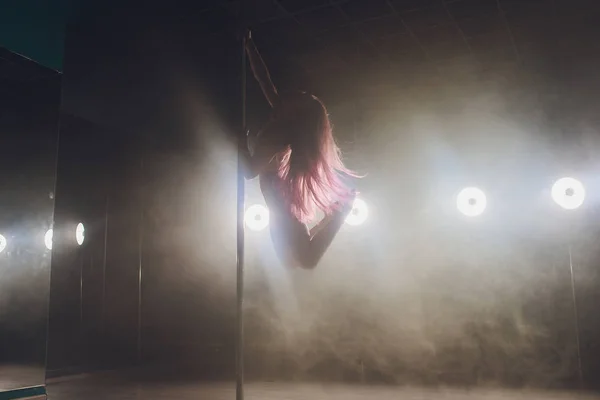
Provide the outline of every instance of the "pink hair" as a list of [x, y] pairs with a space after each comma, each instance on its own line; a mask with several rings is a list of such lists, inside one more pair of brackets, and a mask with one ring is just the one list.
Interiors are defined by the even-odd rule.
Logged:
[[331, 123], [325, 107], [318, 98], [304, 94], [302, 103], [296, 103], [298, 110], [290, 110], [292, 115], [289, 145], [288, 149], [281, 154], [278, 176], [281, 180], [281, 189], [290, 212], [301, 222], [308, 223], [314, 219], [317, 208], [327, 215], [338, 209], [340, 203], [347, 201], [351, 192], [349, 188], [342, 179], [341, 174], [357, 177], [355, 173], [345, 167], [341, 158], [341, 152], [334, 139]]

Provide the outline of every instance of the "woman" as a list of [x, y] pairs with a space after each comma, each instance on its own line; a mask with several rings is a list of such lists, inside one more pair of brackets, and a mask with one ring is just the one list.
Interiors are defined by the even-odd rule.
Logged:
[[[245, 46], [254, 75], [273, 110], [270, 120], [254, 139], [253, 151], [247, 151], [246, 179], [252, 179], [259, 175], [260, 187], [270, 212], [270, 222], [271, 236], [277, 253], [281, 260], [288, 265], [311, 269], [316, 266], [338, 232], [352, 208], [356, 193], [344, 184], [341, 174], [357, 177], [344, 166], [340, 158], [340, 151], [334, 140], [327, 111], [319, 98], [302, 92], [280, 95], [271, 80], [270, 75], [248, 31], [245, 38]], [[314, 218], [317, 208], [326, 215], [311, 231], [307, 224]]]

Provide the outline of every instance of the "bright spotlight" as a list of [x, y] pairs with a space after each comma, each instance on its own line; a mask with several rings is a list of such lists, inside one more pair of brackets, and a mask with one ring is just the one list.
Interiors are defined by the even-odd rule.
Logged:
[[48, 250], [52, 250], [53, 240], [53, 229], [51, 228], [52, 229], [48, 229], [44, 236], [44, 241], [45, 245]]
[[457, 197], [457, 207], [460, 212], [467, 216], [472, 217], [478, 216], [483, 213], [486, 207], [487, 203], [486, 197], [483, 191], [477, 188], [473, 187], [468, 187], [461, 190]]
[[7, 246], [7, 242], [6, 238], [2, 235], [0, 233], [0, 253], [2, 253], [6, 247]]
[[578, 208], [583, 204], [585, 197], [585, 188], [581, 182], [573, 178], [566, 177], [560, 179], [555, 182], [552, 188], [551, 195], [555, 202], [564, 209], [571, 210]]
[[357, 226], [363, 224], [366, 220], [368, 216], [368, 208], [366, 203], [363, 199], [356, 198], [354, 201], [352, 210], [350, 212], [345, 221], [348, 224], [352, 226]]
[[244, 220], [246, 225], [250, 230], [255, 231], [260, 231], [264, 229], [268, 226], [269, 222], [269, 211], [266, 207], [261, 205], [255, 204], [246, 209], [245, 214]]
[[83, 223], [79, 223], [76, 228], [76, 233], [75, 231], [76, 236], [76, 240], [78, 245], [82, 245], [85, 239], [85, 229]]

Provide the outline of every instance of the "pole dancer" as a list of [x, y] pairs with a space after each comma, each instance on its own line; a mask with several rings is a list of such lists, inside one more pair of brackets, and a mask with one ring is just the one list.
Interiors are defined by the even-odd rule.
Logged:
[[[240, 147], [240, 161], [245, 163], [244, 173], [247, 180], [259, 177], [260, 187], [270, 212], [270, 231], [275, 250], [282, 263], [288, 266], [309, 269], [315, 268], [334, 239], [352, 208], [357, 192], [348, 186], [346, 178], [359, 176], [344, 166], [341, 157], [341, 152], [334, 139], [332, 127], [327, 110], [322, 101], [315, 96], [301, 91], [280, 93], [271, 80], [270, 74], [252, 39], [251, 31], [247, 29], [244, 39], [244, 46], [253, 74], [272, 109], [271, 115], [266, 125], [254, 135], [247, 132], [248, 145]], [[314, 220], [317, 209], [326, 216], [310, 230], [308, 224]]]

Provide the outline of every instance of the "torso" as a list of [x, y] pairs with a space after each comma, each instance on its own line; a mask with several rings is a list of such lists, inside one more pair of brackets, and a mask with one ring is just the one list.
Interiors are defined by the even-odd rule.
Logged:
[[[296, 226], [294, 229], [298, 229], [296, 224], [300, 224], [302, 230], [309, 229], [303, 224], [301, 224], [295, 219], [286, 208], [284, 199], [278, 186], [281, 181], [277, 173], [278, 157], [276, 155], [268, 169], [259, 176], [260, 189], [262, 193], [269, 210], [269, 225], [274, 243], [281, 245], [281, 241], [286, 239], [281, 235], [291, 229], [288, 225]], [[282, 101], [273, 111], [272, 118], [276, 118], [282, 116], [278, 113], [286, 112], [283, 105], [288, 104], [292, 104], [296, 101], [302, 100], [308, 94], [300, 92], [290, 92], [280, 96]]]
[[[260, 188], [268, 208], [270, 216], [269, 226], [272, 239], [276, 251], [282, 260], [290, 260], [291, 258], [286, 250], [291, 246], [288, 240], [291, 239], [288, 234], [299, 229], [308, 233], [308, 227], [296, 220], [286, 208], [284, 199], [279, 186], [281, 179], [278, 175], [277, 167], [278, 161], [276, 155], [268, 169], [259, 175], [259, 180]], [[298, 99], [302, 99], [307, 94], [301, 93], [293, 92], [282, 96], [283, 102], [273, 110], [272, 118], [282, 117], [280, 113], [284, 113], [287, 111], [281, 104], [291, 104]]]
[[288, 241], [290, 239], [286, 233], [290, 230], [286, 228], [289, 223], [290, 216], [284, 208], [284, 201], [277, 187], [280, 179], [276, 171], [267, 171], [259, 176], [259, 182], [262, 193], [269, 211], [269, 229], [275, 252], [281, 260], [292, 260], [288, 251], [290, 245]]
[[259, 180], [260, 188], [268, 208], [277, 213], [281, 213], [283, 204], [283, 199], [278, 191], [277, 186], [280, 181], [280, 179], [276, 171], [272, 170], [269, 170], [259, 175]]

